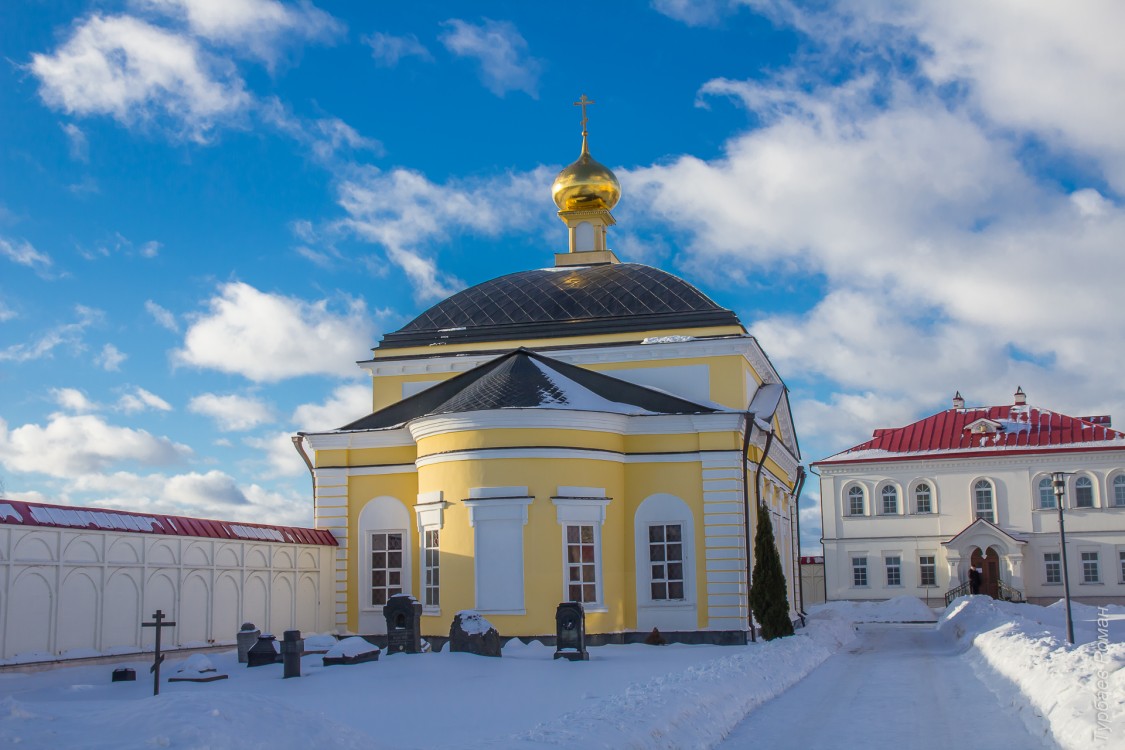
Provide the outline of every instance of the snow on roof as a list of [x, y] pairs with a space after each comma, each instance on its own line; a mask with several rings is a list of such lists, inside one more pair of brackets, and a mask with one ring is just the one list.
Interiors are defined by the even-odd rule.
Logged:
[[[870, 440], [815, 463], [815, 465], [875, 460], [889, 460], [977, 455], [996, 452], [1008, 455], [1052, 451], [1111, 449], [1125, 449], [1125, 433], [1111, 429], [1102, 419], [1096, 422], [1025, 405], [999, 406], [949, 409], [900, 428], [877, 429]], [[984, 422], [997, 425], [994, 431], [974, 432], [971, 427]]]
[[85, 529], [212, 538], [337, 546], [336, 540], [329, 531], [296, 527], [238, 523], [189, 517], [138, 513], [126, 511], [66, 506], [10, 500], [0, 501], [0, 523], [27, 526]]

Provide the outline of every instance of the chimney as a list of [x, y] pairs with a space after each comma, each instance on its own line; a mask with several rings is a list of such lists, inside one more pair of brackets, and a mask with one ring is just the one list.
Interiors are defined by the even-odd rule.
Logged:
[[963, 409], [965, 405], [964, 399], [958, 390], [953, 397], [953, 409]]
[[1014, 395], [1014, 405], [1018, 406], [1022, 406], [1026, 405], [1026, 395], [1021, 386], [1017, 386], [1017, 390]]

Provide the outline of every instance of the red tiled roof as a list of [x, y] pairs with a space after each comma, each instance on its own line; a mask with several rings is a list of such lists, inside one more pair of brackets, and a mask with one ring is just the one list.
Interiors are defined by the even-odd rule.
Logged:
[[[1125, 448], [1125, 434], [1105, 425], [1106, 419], [1099, 417], [1077, 418], [1026, 405], [1005, 405], [988, 407], [949, 409], [900, 428], [877, 429], [869, 440], [814, 464], [822, 464], [914, 458], [920, 456], [950, 457], [954, 456], [1025, 453], [1105, 448]], [[994, 432], [974, 432], [965, 428], [982, 419], [996, 423], [998, 427]]]
[[338, 542], [328, 530], [224, 521], [96, 508], [78, 507], [0, 499], [0, 523], [29, 526], [100, 530], [238, 540], [336, 546]]

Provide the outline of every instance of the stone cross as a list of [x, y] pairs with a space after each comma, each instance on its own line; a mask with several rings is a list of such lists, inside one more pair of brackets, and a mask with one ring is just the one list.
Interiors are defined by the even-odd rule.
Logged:
[[142, 627], [153, 627], [156, 629], [155, 634], [155, 648], [154, 663], [150, 668], [150, 672], [154, 673], [154, 696], [159, 695], [160, 679], [160, 666], [165, 657], [161, 653], [161, 633], [163, 627], [171, 627], [177, 624], [173, 621], [164, 622], [165, 614], [159, 609], [152, 615], [154, 622], [141, 622]]

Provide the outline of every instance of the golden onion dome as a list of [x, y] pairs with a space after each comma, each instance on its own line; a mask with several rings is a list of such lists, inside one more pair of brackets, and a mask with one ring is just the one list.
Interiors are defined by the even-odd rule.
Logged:
[[584, 132], [580, 158], [559, 172], [552, 186], [552, 198], [560, 210], [575, 210], [603, 208], [610, 210], [618, 203], [621, 193], [620, 184], [612, 171], [592, 158], [588, 150]]

